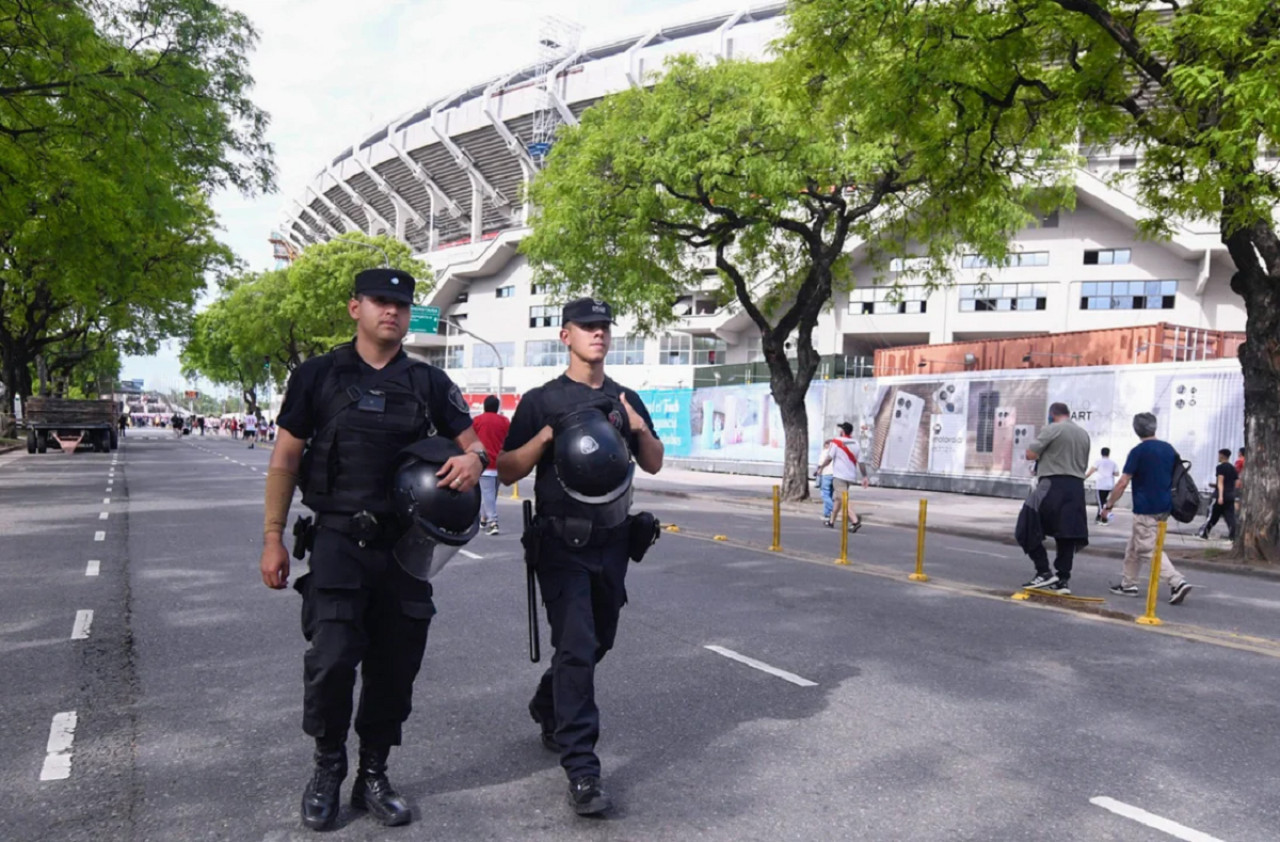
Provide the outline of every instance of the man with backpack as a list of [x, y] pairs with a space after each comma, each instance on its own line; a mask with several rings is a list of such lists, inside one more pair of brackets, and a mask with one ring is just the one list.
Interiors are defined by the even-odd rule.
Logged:
[[[1156, 439], [1157, 419], [1152, 413], [1145, 412], [1134, 416], [1133, 429], [1142, 442], [1129, 452], [1120, 478], [1107, 500], [1105, 510], [1108, 515], [1131, 482], [1133, 486], [1133, 526], [1125, 552], [1121, 582], [1110, 587], [1111, 593], [1136, 597], [1143, 595], [1137, 581], [1142, 564], [1153, 556], [1159, 524], [1167, 520], [1174, 505], [1175, 468], [1181, 461], [1175, 449], [1169, 443]], [[1192, 587], [1172, 564], [1167, 555], [1161, 554], [1160, 578], [1170, 584], [1170, 604], [1182, 604]]]
[[[869, 479], [866, 467], [861, 461], [858, 442], [852, 437], [853, 427], [848, 421], [837, 425], [841, 433], [832, 439], [828, 451], [816, 470], [819, 475], [829, 463], [832, 467], [832, 483], [833, 507], [830, 516], [823, 523], [831, 529], [842, 516], [844, 495], [858, 479], [860, 471], [863, 488], [869, 487]], [[849, 530], [856, 533], [861, 526], [861, 521], [850, 502], [848, 515], [850, 519]]]

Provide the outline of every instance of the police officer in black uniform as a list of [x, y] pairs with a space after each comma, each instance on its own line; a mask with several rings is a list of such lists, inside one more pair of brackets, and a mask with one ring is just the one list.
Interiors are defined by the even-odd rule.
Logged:
[[304, 792], [301, 809], [303, 824], [318, 831], [331, 828], [339, 813], [339, 787], [347, 772], [346, 744], [357, 666], [361, 667], [362, 691], [354, 725], [360, 740], [358, 768], [350, 802], [386, 826], [409, 823], [412, 811], [390, 785], [385, 771], [390, 748], [401, 743], [401, 726], [410, 714], [413, 682], [419, 669], [434, 608], [431, 583], [407, 574], [391, 552], [405, 529], [394, 517], [389, 493], [395, 460], [404, 448], [433, 435], [450, 439], [464, 452], [445, 461], [438, 474], [440, 486], [463, 492], [473, 488], [490, 460], [471, 427], [469, 410], [459, 390], [442, 370], [407, 356], [400, 344], [407, 331], [415, 281], [406, 271], [381, 268], [359, 272], [347, 310], [358, 330], [353, 341], [302, 363], [291, 375], [278, 422], [279, 432], [268, 470], [261, 575], [267, 588], [284, 589], [291, 570], [282, 535], [295, 486], [302, 489], [303, 503], [315, 513], [314, 525], [294, 527], [296, 558], [310, 545], [309, 571], [293, 585], [303, 596], [302, 625], [310, 647], [304, 658], [304, 731], [315, 739], [315, 771]]
[[[568, 796], [579, 815], [597, 815], [611, 807], [601, 783], [601, 764], [594, 750], [599, 732], [599, 716], [594, 697], [594, 668], [613, 645], [621, 607], [626, 603], [625, 577], [639, 519], [630, 516], [632, 460], [651, 475], [663, 467], [664, 450], [641, 398], [604, 375], [604, 363], [611, 342], [612, 310], [606, 302], [587, 298], [571, 302], [563, 308], [560, 339], [569, 349], [569, 366], [563, 375], [526, 393], [517, 408], [497, 467], [502, 483], [512, 484], [536, 469], [535, 489], [537, 518], [525, 540], [537, 545], [537, 575], [552, 632], [553, 657], [528, 708], [542, 730], [543, 745], [559, 752], [570, 783]], [[653, 534], [641, 536], [645, 548], [656, 538], [656, 520], [647, 518]]]

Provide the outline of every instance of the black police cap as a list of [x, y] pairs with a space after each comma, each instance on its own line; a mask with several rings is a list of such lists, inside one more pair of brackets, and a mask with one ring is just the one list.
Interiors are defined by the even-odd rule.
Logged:
[[562, 310], [562, 324], [573, 322], [580, 324], [588, 324], [602, 322], [614, 323], [612, 309], [606, 301], [590, 298], [581, 298], [565, 304]]
[[415, 280], [409, 273], [402, 270], [380, 267], [361, 271], [356, 275], [354, 290], [356, 295], [380, 296], [392, 300], [412, 304], [415, 285]]

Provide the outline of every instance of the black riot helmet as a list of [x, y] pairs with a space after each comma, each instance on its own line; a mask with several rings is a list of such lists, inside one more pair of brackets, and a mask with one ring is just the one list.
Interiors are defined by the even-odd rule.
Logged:
[[617, 501], [630, 490], [634, 469], [628, 445], [623, 435], [613, 424], [603, 410], [596, 406], [569, 412], [560, 418], [553, 427], [554, 461], [558, 478], [568, 497], [587, 505], [605, 505]]
[[464, 545], [476, 535], [479, 527], [480, 491], [477, 486], [464, 493], [439, 485], [437, 474], [447, 460], [464, 452], [453, 442], [437, 435], [416, 442], [400, 452], [392, 480], [391, 497], [395, 512], [406, 532], [392, 551], [404, 570], [419, 579], [429, 580]]

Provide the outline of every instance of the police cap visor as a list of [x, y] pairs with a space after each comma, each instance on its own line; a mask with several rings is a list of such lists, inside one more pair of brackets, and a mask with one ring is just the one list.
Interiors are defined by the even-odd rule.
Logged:
[[402, 270], [381, 267], [362, 271], [355, 276], [354, 295], [376, 296], [403, 303], [412, 304], [414, 299], [415, 280], [412, 275]]
[[589, 298], [581, 298], [565, 304], [562, 310], [562, 324], [576, 323], [581, 325], [585, 324], [614, 323], [612, 308], [607, 302], [601, 300]]

